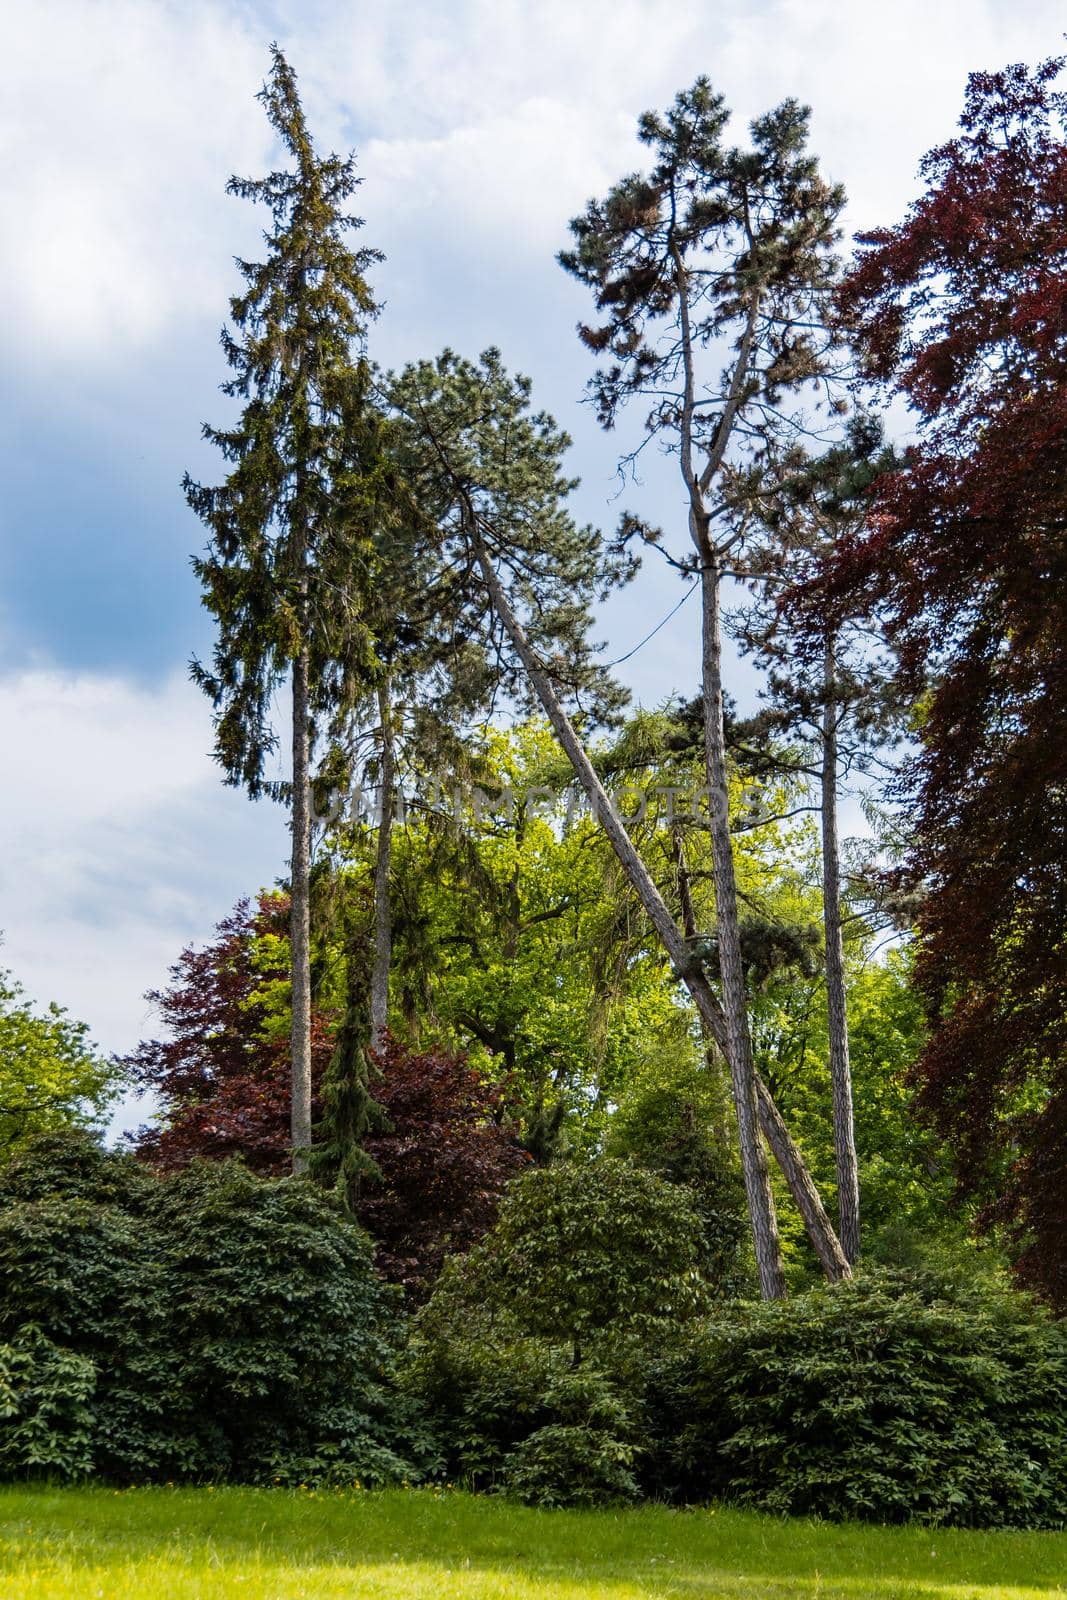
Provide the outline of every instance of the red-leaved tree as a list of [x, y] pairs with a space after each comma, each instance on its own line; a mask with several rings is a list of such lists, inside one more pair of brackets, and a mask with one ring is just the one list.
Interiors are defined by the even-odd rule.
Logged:
[[[172, 968], [169, 988], [149, 995], [166, 1026], [168, 1037], [143, 1041], [124, 1063], [136, 1083], [160, 1101], [159, 1120], [133, 1137], [138, 1154], [156, 1166], [172, 1170], [199, 1156], [214, 1160], [238, 1155], [260, 1174], [281, 1176], [290, 1170], [289, 1043], [285, 1009], [288, 977], [288, 903], [284, 896], [267, 894], [241, 904], [218, 927], [216, 941], [202, 949], [187, 948]], [[377, 1057], [379, 1072], [371, 1088], [388, 1124], [366, 1143], [382, 1177], [362, 1185], [357, 1214], [377, 1242], [379, 1270], [417, 1297], [432, 1283], [447, 1254], [467, 1249], [493, 1225], [506, 1182], [529, 1159], [518, 1144], [502, 1086], [489, 1084], [460, 1057], [441, 1051], [412, 1052], [390, 1037]], [[334, 1047], [335, 1015], [313, 1006], [312, 1025], [314, 1104]]]
[[871, 523], [841, 549], [829, 573], [829, 596], [862, 593], [886, 611], [908, 685], [920, 698], [920, 749], [905, 776], [917, 839], [909, 869], [921, 892], [919, 978], [936, 1025], [918, 1069], [922, 1100], [958, 1150], [962, 1184], [986, 1201], [985, 1220], [1005, 1223], [1015, 1235], [1020, 1275], [1061, 1307], [1067, 1306], [1067, 313], [1067, 150], [1062, 129], [1067, 100], [1055, 87], [1063, 61], [970, 77], [959, 137], [925, 157], [926, 190], [899, 227], [866, 235], [841, 299], [876, 377], [903, 394], [919, 415], [918, 442], [884, 488]]
[[[169, 987], [146, 995], [165, 1025], [166, 1037], [142, 1041], [123, 1063], [137, 1086], [159, 1099], [160, 1119], [134, 1136], [139, 1154], [163, 1169], [181, 1166], [196, 1156], [217, 1159], [240, 1154], [257, 1173], [274, 1174], [288, 1170], [290, 1155], [290, 1047], [279, 1005], [279, 989], [288, 983], [288, 897], [262, 893], [254, 903], [245, 900], [217, 927], [215, 941], [201, 949], [186, 948], [170, 971]], [[333, 1049], [333, 1017], [317, 1009], [312, 1016], [313, 1076], [317, 1088]]]

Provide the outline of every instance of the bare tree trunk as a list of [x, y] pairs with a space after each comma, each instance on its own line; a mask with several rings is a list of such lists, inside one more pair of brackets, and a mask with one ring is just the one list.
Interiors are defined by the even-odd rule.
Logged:
[[[482, 542], [473, 527], [478, 561], [494, 607], [530, 679], [560, 743], [588, 797], [595, 814], [676, 969], [686, 983], [703, 1020], [725, 1054], [728, 1035], [723, 1012], [700, 964], [694, 961], [692, 953], [600, 781], [546, 671], [542, 668], [519, 620], [514, 613]], [[831, 1281], [851, 1276], [849, 1265], [802, 1158], [761, 1078], [754, 1072], [760, 1122], [772, 1150], [781, 1167], [817, 1253]]]
[[291, 947], [291, 1052], [292, 1074], [291, 1111], [292, 1167], [295, 1174], [306, 1172], [311, 1144], [310, 945], [310, 814], [308, 680], [308, 653], [304, 647], [294, 662], [292, 688], [292, 822], [290, 943]]
[[731, 1074], [737, 1116], [739, 1145], [761, 1291], [765, 1299], [784, 1298], [786, 1288], [777, 1220], [766, 1155], [759, 1135], [758, 1110], [740, 940], [733, 847], [730, 833], [722, 690], [720, 576], [717, 566], [705, 566], [701, 574], [703, 633], [702, 669], [704, 704], [705, 758], [716, 903], [716, 926], [726, 1037], [726, 1055]]
[[860, 1254], [860, 1196], [855, 1138], [840, 900], [840, 869], [837, 810], [837, 707], [835, 699], [836, 661], [833, 636], [828, 634], [825, 648], [821, 788], [822, 862], [826, 978], [829, 1033], [829, 1060], [832, 1090], [833, 1126], [841, 1244], [851, 1265], [855, 1266]]
[[392, 924], [390, 891], [395, 773], [395, 742], [389, 686], [387, 682], [379, 688], [378, 699], [381, 733], [381, 753], [380, 776], [381, 792], [374, 878], [374, 958], [371, 981], [370, 1014], [372, 1047], [379, 1047], [388, 1024], [389, 985], [392, 953]]

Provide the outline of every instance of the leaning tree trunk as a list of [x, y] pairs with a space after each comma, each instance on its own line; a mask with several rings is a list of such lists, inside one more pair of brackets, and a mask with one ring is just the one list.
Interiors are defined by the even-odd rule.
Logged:
[[766, 1299], [783, 1298], [787, 1289], [767, 1159], [759, 1134], [758, 1107], [740, 939], [733, 846], [730, 832], [722, 689], [722, 636], [720, 606], [720, 574], [717, 564], [704, 564], [701, 575], [703, 640], [702, 659], [706, 776], [716, 904], [716, 927], [726, 1039], [726, 1057], [731, 1072], [741, 1159], [762, 1296]]
[[[687, 986], [701, 1016], [725, 1055], [727, 1036], [724, 1014], [703, 970], [690, 949], [602, 785], [546, 671], [542, 667], [504, 591], [471, 518], [477, 559], [493, 604], [553, 728], [628, 879], [637, 894], [677, 972]], [[830, 1282], [851, 1276], [851, 1269], [801, 1155], [760, 1076], [754, 1073], [760, 1124], [797, 1205], [813, 1245]]]
[[829, 1032], [829, 1060], [832, 1090], [833, 1124], [841, 1244], [850, 1263], [855, 1266], [860, 1254], [860, 1199], [854, 1122], [840, 900], [840, 869], [837, 810], [837, 706], [835, 698], [836, 662], [833, 636], [828, 634], [824, 659], [821, 792], [822, 864], [826, 977]]
[[292, 834], [290, 935], [291, 955], [291, 1069], [292, 1073], [291, 1114], [292, 1163], [294, 1174], [307, 1171], [311, 1141], [311, 1102], [312, 1098], [310, 1030], [311, 1016], [310, 949], [310, 814], [308, 682], [308, 653], [304, 647], [294, 661], [292, 687], [292, 791], [291, 824]]
[[389, 687], [388, 682], [379, 689], [378, 698], [381, 732], [380, 804], [374, 879], [374, 956], [371, 980], [370, 1015], [372, 1048], [380, 1046], [388, 1024], [389, 987], [392, 953], [392, 924], [390, 882], [394, 812], [395, 742]]

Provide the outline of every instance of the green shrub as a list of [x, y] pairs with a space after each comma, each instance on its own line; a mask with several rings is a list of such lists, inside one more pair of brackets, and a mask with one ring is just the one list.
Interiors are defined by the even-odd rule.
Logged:
[[470, 1293], [468, 1260], [461, 1258], [448, 1263], [433, 1297], [418, 1315], [413, 1328], [403, 1374], [404, 1386], [433, 1422], [450, 1478], [475, 1489], [493, 1489], [501, 1485], [506, 1460], [514, 1448], [532, 1433], [552, 1420], [544, 1399], [557, 1376], [569, 1369], [570, 1357], [566, 1349], [522, 1334], [510, 1316], [478, 1302]]
[[528, 1172], [509, 1187], [496, 1226], [443, 1284], [446, 1298], [463, 1285], [468, 1303], [502, 1307], [522, 1334], [570, 1345], [575, 1355], [601, 1356], [605, 1347], [615, 1341], [667, 1333], [698, 1312], [707, 1300], [707, 1289], [700, 1272], [701, 1220], [686, 1190], [624, 1160], [602, 1158], [592, 1163], [564, 1163]]
[[911, 1519], [976, 1526], [1054, 1526], [1067, 1518], [1067, 1332], [1014, 1293], [985, 1285], [970, 1290], [923, 1274], [872, 1275], [783, 1302], [741, 1306], [698, 1326], [683, 1352], [668, 1357], [653, 1378], [648, 1410], [659, 1441], [646, 1486], [691, 1501], [719, 1496], [776, 1512], [895, 1521]]
[[556, 1419], [537, 1429], [511, 1451], [505, 1463], [504, 1486], [509, 1493], [533, 1505], [583, 1507], [634, 1500], [639, 1490], [632, 1468], [637, 1454], [630, 1415], [606, 1378], [588, 1366], [559, 1376], [545, 1391], [543, 1407]]
[[700, 1218], [700, 1270], [713, 1295], [725, 1299], [745, 1292], [753, 1282], [749, 1227], [739, 1160], [729, 1138], [730, 1115], [723, 1079], [693, 1055], [682, 1053], [667, 1062], [657, 1057], [653, 1074], [636, 1082], [624, 1095], [609, 1124], [607, 1154], [627, 1158], [682, 1188]]
[[22, 1327], [12, 1343], [0, 1344], [0, 1475], [20, 1477], [39, 1474], [69, 1479], [87, 1476], [92, 1468], [91, 1430], [93, 1417], [90, 1403], [95, 1387], [96, 1375], [92, 1361], [55, 1346], [34, 1326]]
[[[400, 1326], [396, 1295], [377, 1278], [367, 1236], [310, 1183], [259, 1179], [235, 1164], [195, 1164], [173, 1177], [156, 1178], [127, 1155], [102, 1151], [83, 1137], [42, 1141], [0, 1174], [0, 1339], [12, 1339], [23, 1324], [34, 1323], [59, 1351], [92, 1364], [97, 1378], [88, 1405], [91, 1464], [96, 1473], [125, 1480], [231, 1478], [242, 1481], [384, 1480], [417, 1476], [430, 1448], [408, 1400], [398, 1395], [391, 1375]], [[57, 1416], [53, 1430], [57, 1455], [69, 1447], [74, 1423]]]
[[450, 1472], [475, 1487], [498, 1487], [546, 1505], [628, 1499], [637, 1491], [632, 1468], [646, 1341], [669, 1339], [706, 1301], [707, 1289], [699, 1271], [702, 1226], [685, 1190], [623, 1160], [603, 1159], [591, 1164], [565, 1164], [528, 1173], [509, 1188], [496, 1227], [466, 1257], [449, 1262], [430, 1301], [417, 1318], [406, 1380], [434, 1418]]

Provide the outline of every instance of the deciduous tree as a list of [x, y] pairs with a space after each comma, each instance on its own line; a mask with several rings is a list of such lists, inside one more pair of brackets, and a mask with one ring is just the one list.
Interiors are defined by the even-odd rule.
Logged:
[[1064, 61], [970, 76], [959, 136], [927, 155], [922, 170], [927, 189], [898, 227], [866, 235], [842, 299], [875, 376], [904, 395], [917, 413], [918, 441], [883, 490], [874, 523], [845, 545], [832, 566], [827, 591], [844, 606], [859, 592], [887, 609], [906, 684], [922, 701], [919, 751], [906, 774], [916, 837], [909, 878], [922, 889], [917, 975], [936, 1025], [919, 1067], [925, 1104], [959, 1149], [963, 1186], [988, 1199], [987, 1222], [1006, 1221], [1016, 1233], [1021, 1274], [1061, 1306], [1067, 1306], [1067, 548], [1064, 511], [1067, 476], [1067, 144], [1063, 132], [1067, 98], [1056, 86]]
[[[507, 647], [541, 706], [626, 875], [713, 1037], [724, 1049], [729, 1038], [723, 1008], [606, 791], [567, 707], [602, 681], [584, 623], [590, 599], [620, 577], [621, 548], [604, 547], [592, 530], [576, 531], [566, 512], [560, 459], [566, 442], [545, 415], [530, 415], [528, 382], [510, 379], [492, 351], [477, 369], [447, 353], [434, 367], [427, 363], [406, 372], [394, 389], [394, 403], [412, 431], [412, 480], [425, 486], [425, 502], [435, 508], [436, 539], [479, 590], [502, 648]], [[826, 1272], [833, 1279], [850, 1274], [850, 1268], [802, 1157], [764, 1085], [753, 1075], [760, 1122], [786, 1178]], [[780, 1253], [773, 1228], [762, 1281], [768, 1295], [782, 1292]], [[552, 649], [545, 625], [556, 618], [579, 622], [571, 650]], [[766, 1183], [757, 1182], [749, 1199], [773, 1223], [773, 1206]]]

